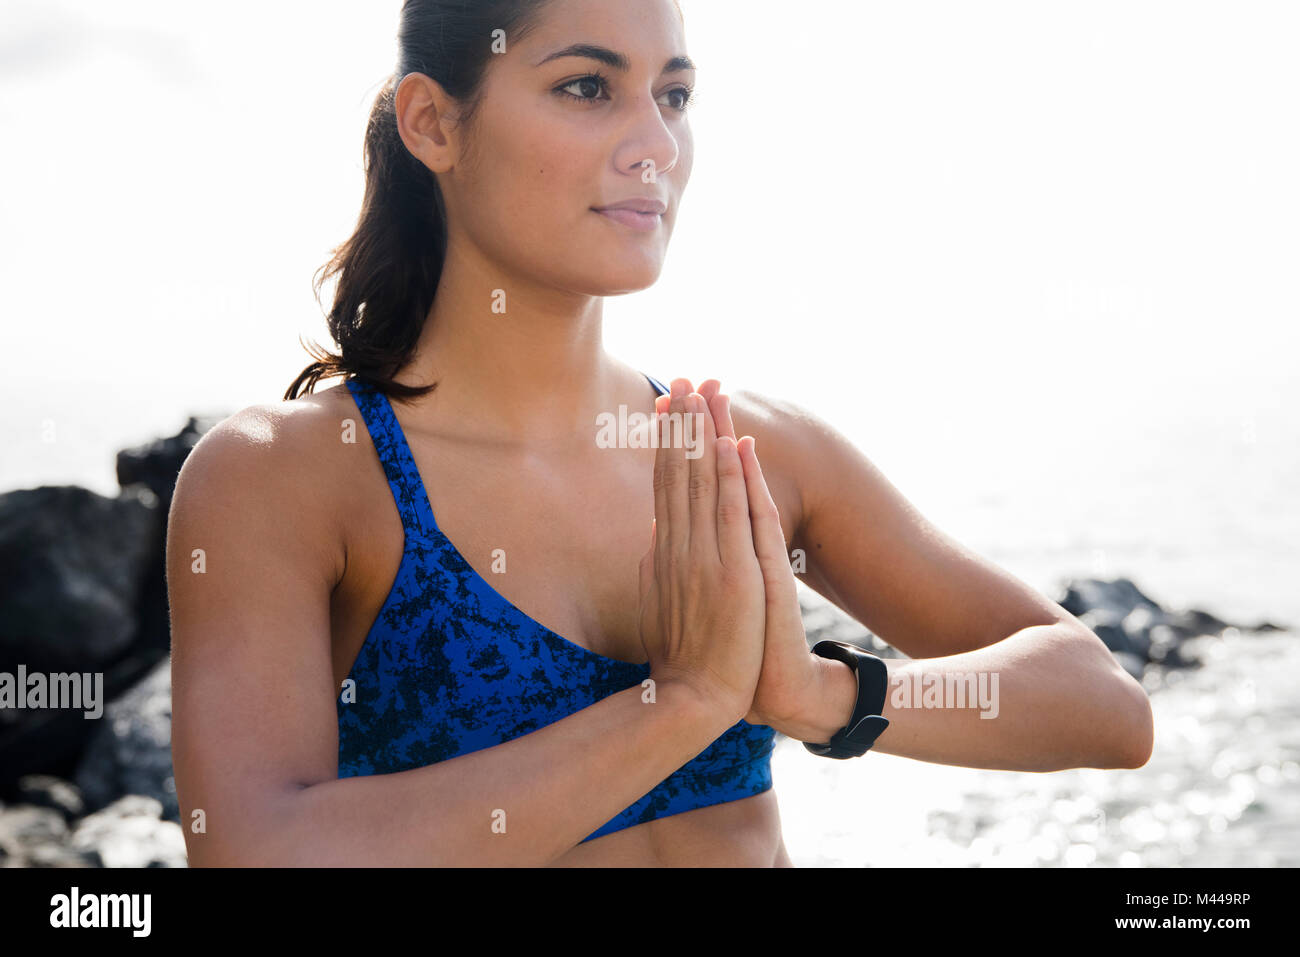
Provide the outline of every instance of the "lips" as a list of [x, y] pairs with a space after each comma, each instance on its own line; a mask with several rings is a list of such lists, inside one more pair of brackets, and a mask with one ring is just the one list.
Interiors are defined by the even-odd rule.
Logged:
[[636, 230], [647, 231], [657, 228], [662, 219], [659, 214], [651, 213], [643, 213], [627, 209], [603, 209], [597, 211], [600, 215], [615, 222]]
[[597, 212], [628, 211], [646, 214], [663, 215], [667, 209], [666, 203], [660, 200], [645, 198], [634, 198], [614, 204], [594, 208]]
[[609, 220], [640, 232], [650, 232], [660, 227], [666, 207], [664, 203], [654, 200], [629, 200], [610, 206], [592, 209], [597, 213]]

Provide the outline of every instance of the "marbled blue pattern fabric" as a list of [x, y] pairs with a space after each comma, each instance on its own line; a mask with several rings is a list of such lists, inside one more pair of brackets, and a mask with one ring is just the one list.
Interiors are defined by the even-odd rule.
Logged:
[[[388, 398], [368, 384], [347, 381], [383, 467], [405, 529], [404, 552], [396, 577], [349, 674], [355, 701], [342, 694], [338, 701], [339, 777], [389, 773], [421, 767], [508, 741], [544, 727], [646, 679], [651, 666], [607, 658], [567, 640], [520, 611], [476, 572], [438, 528], [421, 477]], [[584, 839], [589, 840], [657, 818], [758, 794], [770, 788], [774, 729], [741, 720], [647, 794]], [[646, 376], [660, 394], [669, 391], [656, 379]]]

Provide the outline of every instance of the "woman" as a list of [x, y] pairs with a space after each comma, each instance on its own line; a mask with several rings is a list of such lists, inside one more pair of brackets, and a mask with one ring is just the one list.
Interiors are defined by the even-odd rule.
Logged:
[[[359, 225], [326, 270], [339, 279], [329, 320], [339, 353], [319, 352], [277, 405], [251, 407], [224, 421], [199, 442], [179, 477], [169, 525], [168, 578], [173, 618], [174, 768], [191, 864], [788, 865], [769, 768], [774, 733], [823, 744], [850, 720], [859, 690], [849, 665], [810, 653], [799, 618], [792, 554], [805, 581], [915, 660], [890, 660], [890, 678], [916, 680], [955, 671], [1000, 675], [999, 721], [965, 708], [920, 708], [891, 695], [875, 750], [941, 763], [1026, 770], [1141, 766], [1151, 751], [1150, 705], [1094, 634], [1063, 609], [936, 531], [844, 437], [796, 406], [742, 393], [732, 409], [718, 382], [674, 381], [670, 397], [657, 380], [606, 355], [601, 346], [602, 298], [647, 287], [657, 279], [693, 159], [688, 112], [693, 78], [680, 11], [670, 0], [492, 0], [471, 4], [408, 0], [401, 15], [399, 68], [376, 102], [366, 137], [367, 187]], [[699, 432], [654, 434], [655, 442], [593, 443], [593, 422], [618, 410], [686, 416]], [[314, 392], [318, 379], [343, 374], [345, 383]]]

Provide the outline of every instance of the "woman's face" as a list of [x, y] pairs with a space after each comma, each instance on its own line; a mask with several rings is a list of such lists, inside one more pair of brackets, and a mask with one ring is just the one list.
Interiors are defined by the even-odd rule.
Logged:
[[[453, 242], [470, 241], [503, 268], [570, 291], [599, 296], [636, 291], [657, 280], [693, 161], [693, 143], [685, 106], [696, 76], [687, 59], [682, 19], [673, 0], [551, 0], [536, 31], [491, 61], [467, 154], [442, 178]], [[598, 208], [638, 199], [663, 201], [662, 216], [629, 217], [635, 225], [598, 212]], [[568, 49], [577, 45], [604, 50], [626, 62], [619, 66]]]

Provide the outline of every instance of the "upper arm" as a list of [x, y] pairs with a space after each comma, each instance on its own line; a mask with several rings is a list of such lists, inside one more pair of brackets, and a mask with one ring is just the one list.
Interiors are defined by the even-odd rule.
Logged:
[[929, 522], [848, 439], [821, 419], [792, 403], [778, 403], [782, 458], [799, 488], [802, 515], [793, 542], [807, 555], [803, 582], [836, 604], [885, 641], [911, 657], [938, 657], [987, 646], [1029, 626], [1072, 620], [1068, 612], [998, 566], [971, 551]]
[[[174, 773], [191, 863], [222, 863], [254, 844], [274, 813], [275, 803], [298, 787], [337, 775], [337, 723], [330, 651], [329, 601], [342, 568], [341, 536], [331, 520], [328, 446], [319, 441], [324, 422], [318, 410], [253, 407], [223, 421], [200, 440], [185, 462], [177, 482], [168, 521], [166, 567], [172, 634], [173, 721], [172, 738]], [[195, 810], [203, 810], [204, 833], [193, 828]]]

